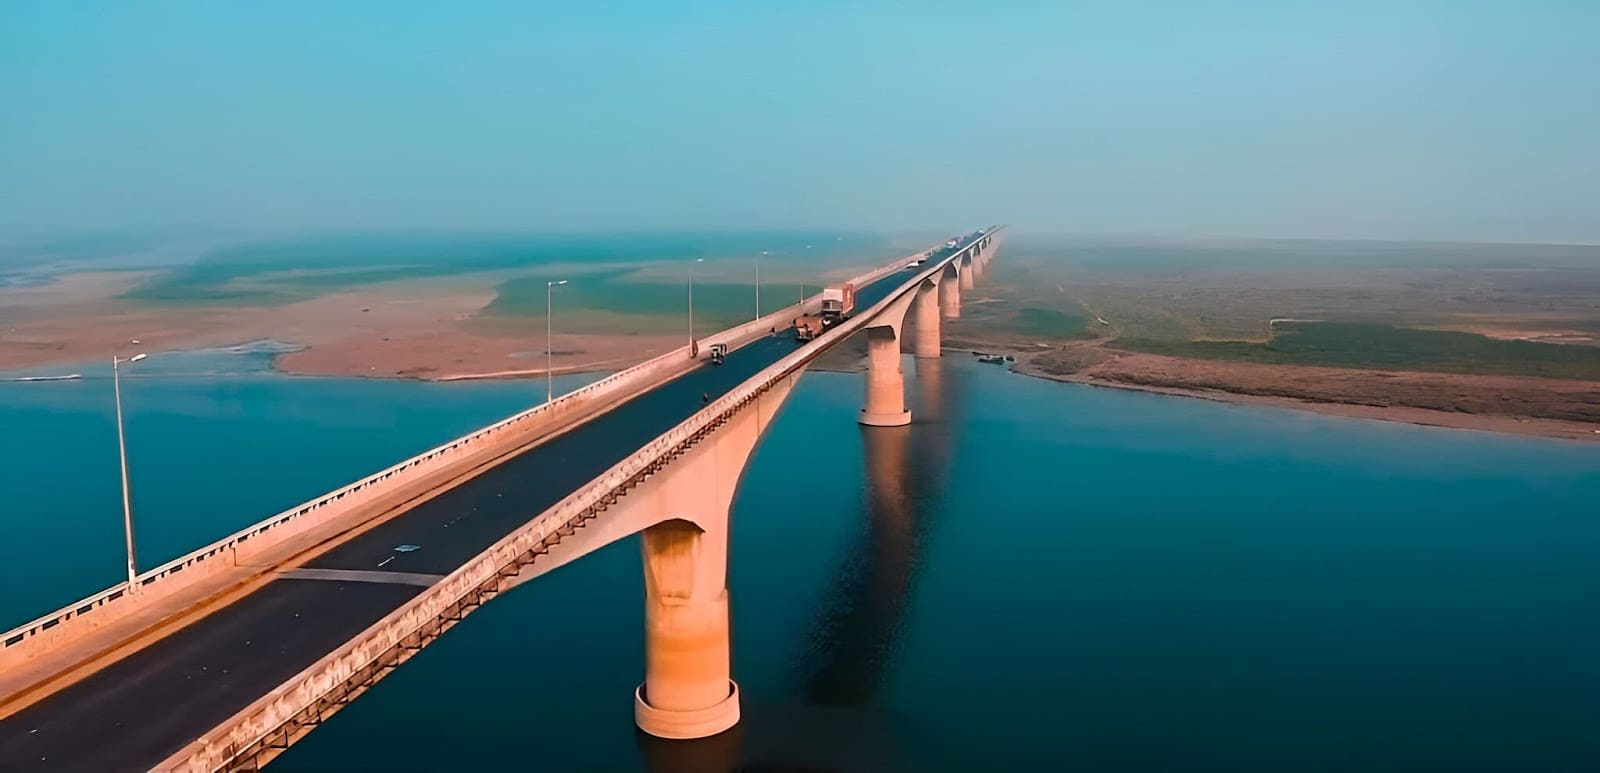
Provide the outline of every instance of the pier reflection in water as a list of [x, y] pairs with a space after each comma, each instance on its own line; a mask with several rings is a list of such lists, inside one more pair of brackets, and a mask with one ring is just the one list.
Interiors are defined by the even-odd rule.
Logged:
[[809, 670], [805, 691], [807, 703], [840, 706], [863, 705], [871, 700], [894, 653], [933, 512], [941, 500], [951, 457], [951, 425], [946, 422], [954, 395], [947, 392], [942, 360], [916, 360], [916, 379], [909, 389], [915, 422], [905, 427], [860, 427], [866, 468], [861, 537], [841, 566], [832, 590], [819, 612], [813, 649], [802, 667]]
[[925, 546], [948, 479], [965, 396], [960, 377], [950, 378], [943, 359], [917, 360], [907, 380], [908, 406], [913, 412], [913, 424], [900, 427], [860, 427], [864, 469], [861, 492], [858, 534], [840, 563], [815, 615], [795, 670], [802, 690], [799, 704], [747, 707], [742, 724], [717, 737], [692, 741], [666, 741], [638, 733], [639, 747], [650, 773], [684, 773], [688, 771], [740, 771], [892, 768], [901, 756], [893, 750], [893, 733], [870, 707], [897, 650]]

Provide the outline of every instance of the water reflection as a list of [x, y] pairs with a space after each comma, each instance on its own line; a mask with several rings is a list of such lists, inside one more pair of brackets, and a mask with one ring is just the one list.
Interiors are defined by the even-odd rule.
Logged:
[[861, 428], [866, 472], [862, 538], [842, 565], [816, 627], [815, 645], [803, 666], [806, 671], [805, 696], [807, 703], [834, 706], [864, 705], [872, 699], [894, 654], [917, 572], [933, 505], [940, 500], [949, 468], [952, 445], [950, 415], [956, 408], [956, 396], [950, 393], [943, 360], [917, 360], [911, 395], [914, 424], [895, 428]]
[[713, 737], [688, 741], [677, 741], [658, 738], [636, 729], [636, 738], [647, 773], [718, 773], [740, 770], [739, 762], [743, 737], [743, 723]]

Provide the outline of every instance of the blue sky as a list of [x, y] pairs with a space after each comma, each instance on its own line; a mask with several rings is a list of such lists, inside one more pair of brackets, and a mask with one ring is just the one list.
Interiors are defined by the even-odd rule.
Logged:
[[0, 5], [0, 235], [63, 229], [209, 227], [268, 229], [403, 227], [552, 229], [794, 227], [946, 230], [999, 219], [1033, 231], [1121, 234], [1600, 241], [1600, 2], [1132, 2], [1098, 3], [649, 2], [499, 3], [314, 2], [92, 3], [10, 0]]

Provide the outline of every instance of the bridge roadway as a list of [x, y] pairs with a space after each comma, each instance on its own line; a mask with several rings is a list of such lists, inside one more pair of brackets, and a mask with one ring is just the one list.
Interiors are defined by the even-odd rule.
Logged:
[[[797, 347], [790, 335], [762, 338], [730, 353], [724, 366], [706, 365], [650, 390], [569, 432], [535, 446], [324, 553], [305, 565], [313, 569], [396, 573], [394, 582], [280, 578], [0, 722], [0, 770], [147, 770], [422, 592], [417, 575], [447, 575], [530, 519], [702, 408], [704, 395], [716, 399]], [[891, 293], [915, 269], [902, 269], [858, 290], [858, 308], [868, 308]]]

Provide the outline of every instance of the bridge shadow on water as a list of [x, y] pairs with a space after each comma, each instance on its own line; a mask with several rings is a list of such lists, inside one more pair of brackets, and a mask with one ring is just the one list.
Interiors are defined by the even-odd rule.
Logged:
[[907, 372], [908, 400], [915, 421], [906, 427], [860, 427], [864, 464], [860, 534], [841, 562], [810, 628], [811, 634], [794, 668], [800, 697], [795, 703], [749, 707], [740, 725], [716, 737], [694, 741], [664, 741], [639, 732], [639, 748], [651, 773], [679, 773], [689, 771], [741, 771], [745, 773], [853, 769], [876, 770], [896, 768], [892, 727], [872, 705], [896, 654], [934, 516], [944, 496], [962, 416], [965, 380], [941, 359], [915, 361], [915, 373]]

